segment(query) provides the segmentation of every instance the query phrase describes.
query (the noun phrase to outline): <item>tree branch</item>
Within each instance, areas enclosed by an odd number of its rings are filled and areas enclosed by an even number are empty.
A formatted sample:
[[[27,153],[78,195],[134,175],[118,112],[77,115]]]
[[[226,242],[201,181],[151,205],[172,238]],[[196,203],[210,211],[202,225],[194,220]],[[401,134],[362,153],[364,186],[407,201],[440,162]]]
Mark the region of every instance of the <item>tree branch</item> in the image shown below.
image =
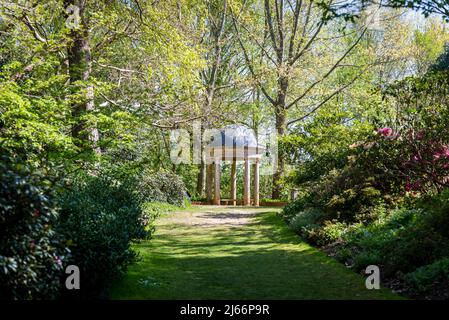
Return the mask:
[[[308,117],[314,113],[321,107],[325,104],[335,96],[350,86],[362,75],[363,75],[366,70],[365,68],[362,72],[361,72],[356,76],[349,82],[336,90],[317,105],[310,111],[303,116],[294,120],[289,121],[286,126],[289,126],[295,123],[303,120]]]
[[[325,80],[339,65],[347,56],[357,45],[363,37],[367,29],[367,27],[366,26],[360,35],[354,43],[337,61],[323,77],[319,80],[310,85],[299,97],[295,99],[289,104],[288,104],[286,108],[288,109],[294,105],[299,101],[305,97],[314,87]]]

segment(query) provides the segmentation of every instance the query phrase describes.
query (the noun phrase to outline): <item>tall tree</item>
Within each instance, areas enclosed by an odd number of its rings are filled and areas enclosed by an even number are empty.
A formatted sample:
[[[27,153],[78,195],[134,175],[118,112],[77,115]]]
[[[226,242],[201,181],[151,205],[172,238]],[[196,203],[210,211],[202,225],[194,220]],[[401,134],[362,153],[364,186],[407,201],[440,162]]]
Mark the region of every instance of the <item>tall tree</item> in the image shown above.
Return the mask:
[[[335,46],[335,40],[346,35],[342,32],[338,32],[338,25],[333,25],[335,32],[330,32],[330,28],[326,28],[326,21],[323,17],[327,12],[318,1],[310,0],[297,0],[293,1],[279,0],[264,0],[262,7],[257,3],[246,4],[245,12],[252,12],[252,19],[250,14],[240,14],[234,10],[233,20],[236,33],[250,73],[257,83],[266,100],[272,108],[274,115],[277,134],[280,141],[287,135],[287,124],[293,124],[304,119],[315,111],[337,94],[347,88],[358,78],[359,74],[337,88],[325,94],[320,93],[318,89],[333,73],[337,68],[341,68],[343,62],[364,36],[367,28],[363,27],[354,31],[352,43],[339,52],[336,58],[326,61],[324,54],[326,46]],[[280,198],[282,187],[281,181],[285,171],[286,156],[280,147],[277,167],[273,177],[273,198]],[[295,119],[288,119],[288,111],[300,108],[304,114]],[[300,72],[308,67],[310,73]],[[316,65],[312,66],[311,62],[314,58]],[[256,55],[250,48],[256,48]],[[253,25],[258,25],[258,30],[254,29]],[[299,105],[309,105],[303,108]]]
[[[229,0],[204,1],[205,13],[204,22],[202,27],[203,31],[200,38],[200,44],[202,49],[205,66],[200,71],[200,76],[203,87],[203,93],[201,97],[202,115],[201,121],[202,125],[201,129],[203,134],[205,129],[212,129],[218,126],[222,126],[229,122],[233,123],[236,122],[237,118],[233,109],[232,103],[242,91],[242,83],[239,82],[239,77],[238,73],[243,66],[242,56],[235,38],[229,7],[236,1]],[[206,177],[210,180],[213,174],[211,166],[207,172],[203,154],[198,172],[196,194],[202,196],[204,191]],[[210,192],[207,196],[210,199],[212,195]],[[208,141],[203,141],[202,149],[204,145]],[[199,16],[204,15],[200,11]]]
[[[86,140],[90,141],[95,151],[99,154],[100,150],[98,145],[99,137],[99,130],[95,127],[85,128],[85,123],[81,119],[83,115],[94,110],[94,88],[91,82],[92,64],[92,56],[89,35],[89,18],[86,13],[87,5],[87,0],[64,0],[64,7],[67,8],[68,19],[74,18],[73,24],[70,27],[67,51],[67,58],[69,73],[69,83],[76,85],[81,82],[84,83],[84,97],[77,101],[72,101],[72,116],[76,119],[80,119],[73,125],[72,134],[75,139]],[[84,130],[88,131],[83,134]]]
[[[227,0],[219,1],[207,1],[207,16],[205,26],[205,32],[202,37],[204,46],[206,47],[206,67],[201,72],[201,77],[204,88],[204,115],[201,128],[202,133],[206,127],[210,126],[210,114],[212,110],[213,104],[222,67],[222,63],[226,42],[224,39],[227,25],[228,9],[228,5]],[[203,152],[205,146],[201,145],[201,163],[199,166],[199,172],[197,178],[197,186],[196,191],[197,195],[201,196],[205,189],[205,179],[212,179],[212,172],[210,167],[206,169]],[[211,192],[206,197],[211,198]]]

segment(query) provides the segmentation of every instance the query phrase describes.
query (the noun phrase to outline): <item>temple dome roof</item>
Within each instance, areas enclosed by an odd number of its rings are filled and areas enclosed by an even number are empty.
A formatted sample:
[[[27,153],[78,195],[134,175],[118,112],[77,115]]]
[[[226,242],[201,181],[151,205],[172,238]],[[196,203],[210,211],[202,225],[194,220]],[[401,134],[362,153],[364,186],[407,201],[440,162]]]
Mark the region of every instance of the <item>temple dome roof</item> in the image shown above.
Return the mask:
[[[258,143],[253,131],[247,127],[234,125],[226,127],[220,130],[212,137],[211,141],[206,146],[206,153],[209,158],[215,158],[222,154],[223,160],[231,160],[234,156],[238,160],[244,159],[246,153],[248,158],[260,158],[263,153],[266,149],[264,146]]]

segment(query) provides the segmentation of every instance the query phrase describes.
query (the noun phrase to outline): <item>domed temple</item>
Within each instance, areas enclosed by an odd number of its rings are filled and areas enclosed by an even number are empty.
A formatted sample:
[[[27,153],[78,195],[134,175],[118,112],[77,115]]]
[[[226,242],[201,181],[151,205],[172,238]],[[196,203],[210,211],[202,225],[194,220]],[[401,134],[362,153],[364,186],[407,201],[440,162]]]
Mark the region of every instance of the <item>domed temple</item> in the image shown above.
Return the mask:
[[[250,205],[259,206],[259,190],[260,160],[266,149],[263,145],[258,144],[257,140],[254,134],[251,130],[238,126],[239,127],[230,127],[219,131],[212,136],[210,143],[205,146],[205,155],[209,173],[206,180],[206,193],[209,199],[215,205],[221,205],[221,162],[226,161],[231,162],[231,175],[230,182],[231,198],[229,201],[231,205],[236,205],[238,201],[237,196],[237,173],[236,175],[237,162],[244,162],[244,168],[243,181],[244,185],[243,192],[243,205],[248,206]],[[251,199],[251,163],[253,168],[252,172],[254,185],[253,199]]]

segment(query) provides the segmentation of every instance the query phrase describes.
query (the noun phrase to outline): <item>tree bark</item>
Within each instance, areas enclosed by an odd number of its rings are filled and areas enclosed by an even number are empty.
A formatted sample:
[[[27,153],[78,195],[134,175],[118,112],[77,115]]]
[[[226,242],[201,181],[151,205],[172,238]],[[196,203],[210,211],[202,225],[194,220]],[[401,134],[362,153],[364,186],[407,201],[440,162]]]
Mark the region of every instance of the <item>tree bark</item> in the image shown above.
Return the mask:
[[[198,197],[202,197],[204,194],[205,186],[206,166],[203,159],[202,158],[201,163],[199,166],[199,170],[198,174],[197,179],[196,193]]]
[[[67,49],[69,69],[69,80],[72,85],[78,81],[89,81],[92,70],[92,63],[91,50],[89,42],[88,25],[88,20],[84,14],[87,4],[87,0],[65,0],[65,7],[74,6],[79,7],[79,13],[81,24],[78,28],[72,28],[69,35],[71,42]],[[84,122],[78,119],[83,115],[94,110],[94,90],[93,85],[89,84],[86,88],[85,98],[80,101],[72,102],[72,116],[79,122],[72,126],[72,135],[75,139],[79,139],[79,142],[88,141],[95,152],[100,153],[98,145],[99,137],[98,129],[94,127],[87,129]]]
[[[275,172],[273,175],[273,182],[272,199],[280,199],[282,192],[283,186],[281,182],[284,175],[285,167],[285,155],[283,149],[281,145],[282,139],[286,133],[286,96],[289,84],[287,78],[283,77],[280,77],[278,83],[279,89],[276,102],[275,111],[275,123],[278,142],[278,159]]]
[[[213,187],[214,181],[214,164],[207,164],[206,181],[206,192],[207,202],[208,204],[212,204],[213,199],[213,195],[214,185]]]
[[[244,174],[243,178],[244,182],[243,202],[244,206],[248,206],[251,205],[251,186],[250,179],[251,181],[250,171],[251,171],[249,158],[245,157],[244,164]]]

